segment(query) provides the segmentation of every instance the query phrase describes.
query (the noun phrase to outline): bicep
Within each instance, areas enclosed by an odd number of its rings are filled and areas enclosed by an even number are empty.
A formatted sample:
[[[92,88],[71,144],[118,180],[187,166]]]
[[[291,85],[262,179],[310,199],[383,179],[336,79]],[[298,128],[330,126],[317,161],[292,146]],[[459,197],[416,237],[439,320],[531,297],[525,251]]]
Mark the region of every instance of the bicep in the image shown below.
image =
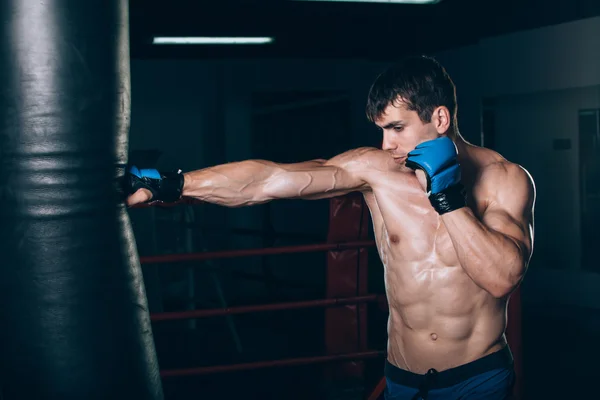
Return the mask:
[[[520,248],[525,258],[529,258],[533,245],[533,212],[535,200],[535,189],[532,179],[526,171],[517,166],[511,166],[496,179],[488,178],[488,184],[495,182],[490,190],[489,203],[482,217],[482,222],[490,229],[498,232],[510,239]]]
[[[490,229],[503,235],[512,241],[520,250],[524,257],[528,258],[531,254],[533,237],[533,223],[527,215],[517,216],[501,208],[494,208],[487,211],[483,217],[483,223]]]
[[[286,198],[291,199],[323,199],[343,195],[351,192],[365,189],[367,185],[360,172],[358,165],[364,162],[358,150],[353,150],[337,156],[329,160],[317,160],[293,164],[279,165],[278,169],[265,184],[264,189],[268,197],[272,199]]]

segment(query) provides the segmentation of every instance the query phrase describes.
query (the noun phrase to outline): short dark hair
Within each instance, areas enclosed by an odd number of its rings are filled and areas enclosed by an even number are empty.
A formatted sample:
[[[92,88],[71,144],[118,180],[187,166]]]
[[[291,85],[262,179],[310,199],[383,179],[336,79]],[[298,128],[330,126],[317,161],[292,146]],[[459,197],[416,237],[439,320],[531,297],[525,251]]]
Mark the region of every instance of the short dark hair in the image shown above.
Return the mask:
[[[399,101],[405,102],[409,110],[416,111],[424,123],[430,122],[435,107],[443,106],[447,107],[451,116],[452,128],[456,129],[456,117],[457,107],[455,86],[449,75],[442,65],[432,57],[422,55],[420,56],[410,56],[391,66],[377,77],[370,90],[367,101],[366,112],[368,119],[373,122],[379,119],[389,105]]]

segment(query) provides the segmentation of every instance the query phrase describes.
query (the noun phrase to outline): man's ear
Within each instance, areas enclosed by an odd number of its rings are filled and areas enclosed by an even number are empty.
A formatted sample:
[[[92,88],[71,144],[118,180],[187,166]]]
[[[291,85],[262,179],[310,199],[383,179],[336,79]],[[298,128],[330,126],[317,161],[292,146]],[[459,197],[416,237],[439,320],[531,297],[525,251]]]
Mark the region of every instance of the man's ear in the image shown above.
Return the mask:
[[[451,125],[451,118],[450,113],[447,107],[443,106],[438,106],[433,112],[431,120],[435,128],[439,135],[446,134],[449,129]]]

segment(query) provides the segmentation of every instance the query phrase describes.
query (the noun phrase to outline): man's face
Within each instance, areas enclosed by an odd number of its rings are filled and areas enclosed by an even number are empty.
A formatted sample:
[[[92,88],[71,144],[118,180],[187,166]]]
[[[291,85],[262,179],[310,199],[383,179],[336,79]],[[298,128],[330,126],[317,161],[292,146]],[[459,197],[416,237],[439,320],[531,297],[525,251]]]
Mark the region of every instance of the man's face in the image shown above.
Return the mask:
[[[389,152],[398,164],[403,164],[406,159],[407,154],[415,148],[420,143],[440,137],[434,122],[423,123],[420,119],[416,111],[408,110],[403,102],[396,102],[387,107],[382,115],[375,123],[381,129],[383,134],[382,149]]]

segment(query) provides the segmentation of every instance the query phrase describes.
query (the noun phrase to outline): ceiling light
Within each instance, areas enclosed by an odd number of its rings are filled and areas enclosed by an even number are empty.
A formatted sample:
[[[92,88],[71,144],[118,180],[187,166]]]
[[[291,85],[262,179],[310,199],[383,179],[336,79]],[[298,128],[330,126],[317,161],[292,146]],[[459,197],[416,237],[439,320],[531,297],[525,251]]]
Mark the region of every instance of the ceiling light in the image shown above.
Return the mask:
[[[295,0],[298,1],[310,1],[333,2],[349,2],[372,3],[378,3],[399,4],[422,4],[420,5],[429,4],[435,4],[440,2],[443,0]]]
[[[153,44],[209,44],[220,45],[233,44],[237,45],[242,44],[266,44],[271,43],[275,40],[271,37],[155,37],[153,40]]]

